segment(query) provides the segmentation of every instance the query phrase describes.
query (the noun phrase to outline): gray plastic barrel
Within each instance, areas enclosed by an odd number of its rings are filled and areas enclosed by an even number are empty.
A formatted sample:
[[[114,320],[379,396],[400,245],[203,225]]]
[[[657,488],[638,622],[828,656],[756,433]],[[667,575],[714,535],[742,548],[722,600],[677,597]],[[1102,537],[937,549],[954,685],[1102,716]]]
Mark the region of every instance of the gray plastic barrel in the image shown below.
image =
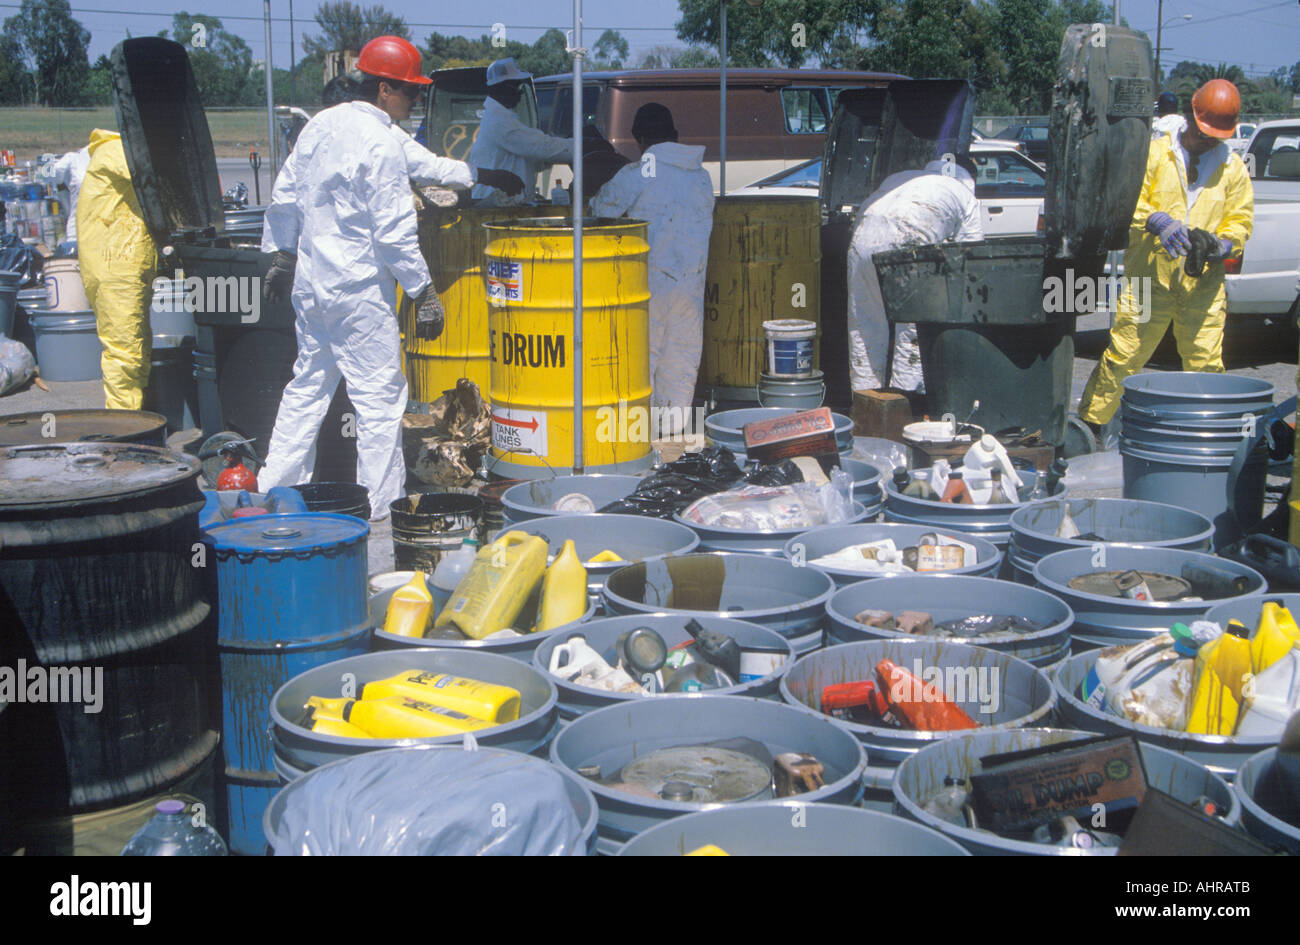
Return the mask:
[[[1300,824],[1288,822],[1271,811],[1278,809],[1281,786],[1274,783],[1277,748],[1270,748],[1252,756],[1240,766],[1232,787],[1241,806],[1241,821],[1248,833],[1269,846],[1300,856]],[[1297,801],[1292,798],[1293,809]]]
[[[199,423],[206,437],[221,431],[224,427],[218,384],[217,360],[215,353],[194,350],[194,375],[198,397]]]
[[[42,378],[51,381],[82,381],[99,379],[102,375],[101,368],[102,347],[97,334],[96,319],[93,311],[62,313],[37,311],[30,314],[29,320],[35,335],[35,354]]]
[[[619,851],[619,856],[681,856],[711,843],[734,856],[969,856],[968,850],[932,829],[892,814],[818,803],[802,804],[795,800],[720,808],[678,817],[638,834]]]
[[[748,424],[766,421],[797,413],[802,411],[789,407],[770,406],[720,411],[705,418],[705,436],[714,444],[725,447],[737,455],[737,463],[743,463],[746,452],[744,428]],[[853,420],[842,414],[832,413],[836,442],[840,453],[850,455],[853,448]]]
[[[730,617],[755,623],[773,630],[793,643],[797,652],[820,645],[826,605],[834,590],[832,578],[813,569],[796,567],[786,560],[759,555],[715,553],[672,556],[628,566],[609,576],[604,592],[607,612],[612,615],[664,613],[675,615]]]
[[[883,481],[885,496],[884,521],[923,525],[973,534],[986,539],[1005,552],[1011,537],[1011,517],[1028,503],[985,504],[981,505],[946,503],[907,496],[899,492],[890,478]],[[915,476],[928,482],[932,469],[926,468],[913,471]],[[1060,498],[1066,494],[1066,485],[1062,480],[1052,498]]]
[[[1058,597],[1041,590],[984,577],[937,574],[912,574],[856,583],[839,589],[826,605],[831,642],[856,642],[875,639],[917,639],[900,631],[867,627],[853,618],[863,610],[882,610],[896,614],[907,610],[928,612],[936,623],[978,614],[1013,615],[1045,625],[1043,629],[1029,633],[1009,633],[953,640],[959,642],[1005,652],[1040,667],[1059,661],[1068,651],[1074,614],[1069,606]]]
[[[534,667],[551,678],[559,691],[559,710],[562,718],[571,719],[605,706],[651,698],[677,698],[682,694],[659,694],[653,697],[627,693],[610,692],[577,685],[565,679],[549,674],[550,660],[555,647],[580,634],[612,666],[618,663],[616,645],[621,634],[646,626],[659,634],[670,649],[692,639],[685,626],[690,616],[654,615],[632,615],[597,619],[563,633],[553,632],[534,649],[531,659]],[[762,698],[775,697],[780,680],[794,662],[795,654],[790,642],[771,629],[747,621],[707,616],[694,618],[707,629],[726,634],[736,640],[743,652],[781,661],[775,669],[759,677],[725,689],[711,690],[710,694],[747,696]]]
[[[994,833],[951,824],[923,810],[923,805],[944,787],[944,777],[966,778],[982,771],[981,757],[1092,738],[1092,733],[1041,728],[957,735],[936,743],[911,756],[899,766],[893,788],[898,812],[948,836],[976,855],[1090,856],[1115,854],[1115,848],[1079,850],[1004,838]],[[1238,822],[1241,808],[1227,781],[1195,761],[1154,745],[1139,744],[1148,786],[1157,788],[1190,805],[1202,796],[1210,798],[1220,810],[1227,811],[1221,820],[1230,827]]]
[[[986,731],[1049,724],[1056,705],[1056,695],[1049,674],[1020,659],[991,649],[951,642],[901,639],[869,641],[836,645],[800,658],[780,681],[781,696],[788,704],[820,713],[821,692],[826,686],[864,680],[877,681],[875,666],[886,658],[926,682],[931,680],[926,674],[941,673],[936,683]],[[866,746],[869,764],[864,778],[868,802],[887,810],[892,804],[891,786],[895,767],[907,757],[939,739],[952,736],[952,732],[920,731],[841,720]]]
[[[372,651],[380,651],[431,648],[465,652],[482,652],[500,655],[531,663],[533,651],[545,640],[556,635],[575,632],[595,616],[600,604],[599,596],[589,597],[588,608],[579,619],[547,631],[528,633],[518,637],[479,640],[469,639],[445,639],[425,637],[415,638],[388,633],[383,630],[388,604],[397,588],[392,587],[373,594],[369,598],[370,618],[374,627]],[[515,623],[517,627],[531,626],[535,620],[535,599],[525,605]]]
[[[1024,506],[1011,516],[1012,533],[1008,553],[1016,581],[1032,585],[1034,564],[1044,556],[1064,550],[1094,546],[1094,541],[1056,537],[1056,531],[1063,518],[1062,511],[1065,506],[1081,534],[1095,533],[1104,536],[1105,541],[1194,550],[1209,550],[1215,528],[1208,518],[1195,511],[1163,503],[1130,499],[1101,498],[1047,499]]]
[[[1122,403],[1163,416],[1207,419],[1233,417],[1262,413],[1273,405],[1274,387],[1270,382],[1257,378],[1228,374],[1215,374],[1196,372],[1148,372],[1130,376],[1123,381]]]
[[[588,497],[593,503],[595,513],[606,505],[629,496],[642,480],[637,476],[604,474],[590,474],[578,476],[561,476],[551,479],[526,481],[508,489],[501,495],[506,529],[512,523],[527,521],[535,518],[571,514],[553,508],[556,501],[567,495],[577,493]]]
[[[636,515],[598,513],[592,514],[554,515],[515,524],[512,529],[546,537],[551,555],[559,554],[565,540],[573,540],[578,555],[587,570],[589,592],[599,596],[609,575],[631,563],[666,556],[692,553],[699,545],[699,536],[685,525],[666,520]],[[622,561],[591,563],[588,559],[604,550],[613,551]]]
[[[776,702],[737,696],[689,695],[678,698],[641,700],[594,710],[563,727],[550,745],[550,761],[575,772],[580,766],[599,765],[604,779],[615,777],[628,762],[655,751],[672,747],[695,746],[745,737],[762,743],[773,756],[785,752],[808,752],[824,765],[824,787],[798,796],[801,801],[855,805],[861,795],[861,774],[868,758],[854,735],[834,721]],[[599,805],[598,850],[610,852],[642,831],[677,816],[702,810],[703,804],[635,795],[593,780],[588,783]],[[754,800],[770,799],[761,795]]]
[[[807,527],[780,529],[748,529],[706,525],[692,521],[678,512],[674,517],[675,521],[692,529],[699,536],[701,552],[732,552],[770,556],[774,557],[781,556],[786,545],[798,536],[807,532]],[[852,513],[845,524],[862,523],[868,516],[867,508],[855,500],[852,505]]]
[[[936,533],[953,537],[976,547],[977,564],[941,572],[946,574],[996,577],[1002,561],[1002,553],[990,542],[976,536],[924,526],[893,523],[860,523],[848,525],[823,526],[804,532],[786,542],[782,552],[788,560],[823,572],[831,576],[839,588],[861,581],[895,575],[878,572],[860,571],[814,564],[813,560],[853,545],[889,539],[900,549],[916,545],[923,535]]]
[[[0,270],[0,334],[12,339],[14,332],[14,318],[17,305],[17,295],[22,276],[21,272],[6,270]]]
[[[812,370],[808,377],[783,377],[760,372],[757,390],[757,397],[760,407],[788,408],[798,411],[815,409],[823,405],[826,393],[824,374],[821,370]]]
[[[1202,735],[1138,724],[1088,705],[1079,698],[1080,687],[1095,664],[1099,651],[1093,651],[1072,655],[1054,676],[1059,703],[1059,712],[1063,721],[1079,729],[1112,734],[1133,734],[1141,740],[1184,755],[1229,781],[1233,779],[1237,770],[1251,755],[1276,744],[1278,740],[1265,737]]]
[[[1154,602],[1098,595],[1070,588],[1069,581],[1077,576],[1103,570],[1126,571],[1131,569],[1179,576],[1185,565],[1217,568],[1234,576],[1244,576],[1249,582],[1249,591],[1222,600],[1259,597],[1268,586],[1260,574],[1245,565],[1206,553],[1178,549],[1104,543],[1095,548],[1087,547],[1053,553],[1039,560],[1034,567],[1035,583],[1067,603],[1074,611],[1076,623],[1071,633],[1078,650],[1084,645],[1107,646],[1139,642],[1155,634],[1168,631],[1174,622],[1190,623],[1210,610],[1219,600]]]
[[[874,519],[883,508],[884,496],[882,485],[883,474],[877,466],[865,461],[840,456],[840,465],[853,479],[853,498],[866,507],[869,519]]]
[[[582,826],[580,848],[590,855],[594,850],[598,809],[593,795],[582,778],[558,766],[551,765],[546,761],[504,750],[481,746],[475,750],[475,758],[490,759],[500,757],[518,759],[518,763],[529,767],[544,766],[560,772],[574,814]],[[286,812],[292,810],[301,792],[310,785],[308,780],[327,769],[337,772],[344,766],[357,764],[357,756],[334,760],[291,781],[273,797],[264,814],[263,823],[265,835],[273,840]],[[420,745],[390,748],[366,754],[367,760],[382,763],[382,759],[403,756],[413,753],[455,753],[463,751],[462,747],[449,745],[443,746]],[[485,799],[486,820],[491,823],[492,815],[490,799]],[[272,849],[276,855],[293,855],[290,851]]]
[[[410,744],[460,744],[464,738],[459,734],[422,739],[353,739],[317,733],[299,725],[309,696],[341,697],[345,682],[354,682],[356,697],[360,697],[365,683],[390,677],[408,669],[450,674],[512,687],[522,694],[519,719],[473,733],[478,744],[530,753],[546,747],[558,722],[556,689],[550,679],[520,660],[485,652],[414,648],[397,651],[370,653],[318,666],[287,681],[271,698],[272,740],[277,770],[283,775],[314,768],[343,757]]]
[[[154,335],[153,340],[150,374],[145,397],[145,406],[162,414],[166,419],[166,432],[171,433],[195,428],[198,423],[198,401],[192,366],[192,351],[189,341],[179,336]]]
[[[1205,613],[1204,619],[1218,623],[1224,627],[1231,618],[1240,621],[1253,635],[1258,625],[1264,603],[1269,601],[1278,602],[1294,615],[1300,614],[1300,593],[1270,593],[1258,596],[1239,598],[1216,604]]]
[[[195,315],[187,306],[187,292],[183,283],[173,279],[156,279],[154,283],[157,290],[153,294],[149,311],[150,326],[153,334],[195,338],[197,334]]]

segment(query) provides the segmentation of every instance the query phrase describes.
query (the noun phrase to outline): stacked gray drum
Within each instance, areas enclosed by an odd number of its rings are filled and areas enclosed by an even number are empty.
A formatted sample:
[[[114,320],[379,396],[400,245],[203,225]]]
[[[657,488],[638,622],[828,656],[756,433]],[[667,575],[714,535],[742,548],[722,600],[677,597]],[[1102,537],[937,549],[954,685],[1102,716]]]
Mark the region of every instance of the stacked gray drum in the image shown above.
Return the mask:
[[[1274,385],[1261,379],[1222,374],[1176,372],[1136,374],[1124,380],[1120,449],[1123,465],[1124,497],[1169,503],[1196,511],[1213,521],[1216,531],[1214,545],[1217,549],[1242,537],[1242,529],[1257,521],[1261,512],[1267,468],[1267,452],[1263,441],[1245,456],[1237,457],[1239,449],[1256,437],[1258,420],[1272,407]]]
[[[149,314],[152,337],[152,350],[149,382],[145,397],[147,407],[165,416],[169,434],[199,427],[198,389],[192,365],[197,330],[194,315],[187,305],[184,280],[160,279],[156,279]]]

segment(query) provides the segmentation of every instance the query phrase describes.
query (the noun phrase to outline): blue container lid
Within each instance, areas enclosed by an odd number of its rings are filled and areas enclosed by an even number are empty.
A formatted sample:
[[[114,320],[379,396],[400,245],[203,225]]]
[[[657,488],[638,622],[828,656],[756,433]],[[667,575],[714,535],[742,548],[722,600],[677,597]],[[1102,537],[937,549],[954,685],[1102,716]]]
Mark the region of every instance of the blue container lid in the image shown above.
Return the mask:
[[[322,550],[367,539],[370,531],[368,523],[349,515],[326,513],[296,513],[258,516],[234,520],[210,527],[207,532],[218,552],[231,552],[243,554],[298,552]]]

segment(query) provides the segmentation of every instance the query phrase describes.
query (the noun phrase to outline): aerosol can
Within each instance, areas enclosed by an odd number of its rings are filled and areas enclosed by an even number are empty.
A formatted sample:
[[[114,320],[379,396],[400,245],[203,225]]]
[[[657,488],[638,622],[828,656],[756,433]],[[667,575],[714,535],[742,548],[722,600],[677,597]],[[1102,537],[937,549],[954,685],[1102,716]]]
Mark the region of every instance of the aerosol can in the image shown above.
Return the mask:
[[[252,457],[248,450],[251,440],[233,440],[219,446],[218,452],[225,460],[226,466],[217,477],[217,491],[246,491],[256,494],[259,490],[256,475],[241,461],[245,456]]]

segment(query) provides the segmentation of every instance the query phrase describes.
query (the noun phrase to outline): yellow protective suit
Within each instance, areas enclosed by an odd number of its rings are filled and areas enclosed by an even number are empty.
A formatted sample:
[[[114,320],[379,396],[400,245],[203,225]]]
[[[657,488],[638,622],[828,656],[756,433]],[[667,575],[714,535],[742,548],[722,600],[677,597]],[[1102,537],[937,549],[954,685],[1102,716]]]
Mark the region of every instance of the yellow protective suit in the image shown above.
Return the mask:
[[[1162,211],[1185,223],[1189,229],[1201,228],[1233,243],[1231,255],[1240,254],[1253,226],[1253,188],[1242,160],[1232,153],[1214,172],[1188,212],[1186,175],[1173,149],[1175,139],[1171,134],[1150,142],[1144,181],[1134,215],[1124,261],[1127,289],[1121,292],[1108,347],[1085,387],[1078,414],[1085,421],[1104,425],[1118,409],[1124,379],[1144,368],[1171,322],[1184,370],[1223,373],[1222,346],[1226,307],[1223,261],[1210,261],[1200,279],[1184,274],[1185,258],[1173,258],[1164,251],[1157,236],[1144,230],[1150,214]],[[1144,280],[1136,289],[1131,286],[1134,279]]]
[[[96,314],[97,328],[103,351],[101,359],[106,408],[140,410],[150,371],[151,337],[148,312],[157,265],[157,248],[145,225],[118,133],[95,129],[89,141],[90,159],[77,204],[78,249],[81,273],[88,301]]]

